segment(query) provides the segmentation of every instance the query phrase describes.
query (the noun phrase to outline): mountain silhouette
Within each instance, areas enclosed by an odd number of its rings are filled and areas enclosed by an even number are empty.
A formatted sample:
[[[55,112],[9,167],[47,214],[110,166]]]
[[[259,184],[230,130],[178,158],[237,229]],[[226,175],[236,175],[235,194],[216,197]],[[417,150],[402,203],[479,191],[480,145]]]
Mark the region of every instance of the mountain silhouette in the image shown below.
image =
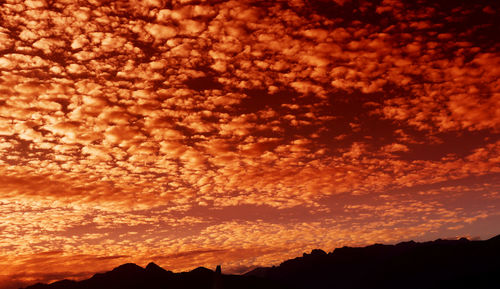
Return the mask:
[[[500,235],[485,241],[470,241],[464,238],[457,240],[438,240],[431,242],[417,243],[412,241],[400,243],[396,245],[385,245],[377,244],[360,248],[345,247],[336,249],[328,254],[321,250],[314,250],[309,254],[305,254],[301,257],[286,261],[277,267],[265,268],[258,268],[245,274],[245,276],[255,276],[276,281],[291,288],[311,288],[320,289],[324,288],[355,289],[381,288],[390,289],[461,288],[477,289],[484,288],[500,288]]]
[[[348,247],[338,248],[329,253],[316,249],[310,253],[284,262],[278,266],[257,268],[243,275],[232,275],[222,274],[220,265],[215,271],[200,267],[189,272],[175,273],[168,271],[153,263],[148,264],[145,268],[130,263],[122,265],[108,272],[96,274],[87,280],[78,281],[64,280],[48,284],[35,284],[25,289],[188,289],[301,289],[401,289],[452,288],[487,289],[500,288],[500,235],[485,241],[470,241],[464,238],[457,240],[438,240],[420,243],[412,241],[391,245],[376,244],[365,247]]]
[[[289,287],[281,286],[276,282],[253,276],[227,275],[221,273],[221,269],[219,265],[215,272],[209,269],[202,267],[197,268],[189,272],[173,273],[162,268],[154,263],[150,263],[144,268],[132,263],[126,263],[106,273],[99,273],[86,280],[79,281],[65,280],[59,281],[49,284],[43,284],[39,283],[31,286],[26,287],[26,289],[191,289],[217,289],[238,288],[245,289],[258,288],[269,289],[273,288],[286,289]]]

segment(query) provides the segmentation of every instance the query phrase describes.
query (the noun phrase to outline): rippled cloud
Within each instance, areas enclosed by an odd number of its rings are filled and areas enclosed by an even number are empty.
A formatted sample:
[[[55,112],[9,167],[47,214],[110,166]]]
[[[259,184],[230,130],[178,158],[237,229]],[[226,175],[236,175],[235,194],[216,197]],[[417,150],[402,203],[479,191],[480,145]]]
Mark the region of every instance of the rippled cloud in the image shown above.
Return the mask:
[[[500,56],[496,37],[498,6],[493,2],[451,3],[444,1],[415,4],[396,0],[370,1],[295,1],[272,3],[249,1],[34,1],[6,1],[0,5],[0,265],[3,269],[0,287],[11,288],[32,282],[87,277],[92,273],[126,262],[148,263],[152,259],[174,271],[221,264],[234,273],[254,266],[275,264],[314,248],[332,249],[336,246],[391,242],[439,234],[449,236],[477,234],[469,225],[498,217],[498,197],[500,104]]]

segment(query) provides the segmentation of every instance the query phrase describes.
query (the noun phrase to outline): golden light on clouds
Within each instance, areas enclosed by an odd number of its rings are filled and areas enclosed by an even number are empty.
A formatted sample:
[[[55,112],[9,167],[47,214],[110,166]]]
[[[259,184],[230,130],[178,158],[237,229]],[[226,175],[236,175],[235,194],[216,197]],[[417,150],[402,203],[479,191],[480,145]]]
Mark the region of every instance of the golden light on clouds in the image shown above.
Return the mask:
[[[273,2],[251,1],[7,1],[0,3],[0,269],[0,288],[13,288],[29,283],[67,278],[81,278],[126,262],[145,264],[152,260],[174,272],[222,263],[226,271],[242,272],[254,266],[275,264],[313,248],[332,249],[338,246],[464,235],[487,237],[494,233],[499,219],[500,127],[500,69],[498,4],[492,1],[450,3],[443,1],[414,4],[401,1],[301,1]]]

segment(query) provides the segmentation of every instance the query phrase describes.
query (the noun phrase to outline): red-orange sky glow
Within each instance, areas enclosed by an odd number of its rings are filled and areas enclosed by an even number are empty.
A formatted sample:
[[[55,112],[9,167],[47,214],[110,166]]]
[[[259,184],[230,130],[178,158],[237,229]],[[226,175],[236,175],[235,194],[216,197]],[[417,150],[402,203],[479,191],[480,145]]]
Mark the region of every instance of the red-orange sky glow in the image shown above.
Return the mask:
[[[48,282],[66,278],[80,279],[131,261],[143,266],[152,260],[168,270],[179,271],[220,264],[225,272],[242,273],[256,266],[274,265],[317,247],[328,251],[341,246],[456,237],[487,238],[500,233],[500,19],[498,1],[307,0],[275,1],[226,1],[156,0],[138,1],[8,0],[0,2],[0,287],[9,289],[37,282]]]

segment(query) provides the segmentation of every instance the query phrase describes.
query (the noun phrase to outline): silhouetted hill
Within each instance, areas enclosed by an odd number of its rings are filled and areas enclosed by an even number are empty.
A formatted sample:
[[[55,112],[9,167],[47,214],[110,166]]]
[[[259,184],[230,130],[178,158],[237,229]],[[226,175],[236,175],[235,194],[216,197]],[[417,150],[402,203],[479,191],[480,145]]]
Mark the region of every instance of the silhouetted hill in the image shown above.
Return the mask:
[[[386,289],[467,288],[473,289],[500,288],[500,235],[485,241],[470,241],[464,238],[457,240],[437,240],[430,242],[417,243],[412,241],[391,245],[377,244],[365,247],[348,247],[338,248],[329,253],[317,249],[300,257],[286,261],[277,267],[257,268],[243,275],[225,275],[220,273],[220,268],[214,271],[201,267],[189,272],[175,273],[166,270],[153,263],[147,264],[146,269],[134,264],[124,264],[108,272],[96,274],[87,280],[79,281],[62,280],[51,284],[36,284],[25,289],[179,289],[206,289],[258,289],[311,289],[373,289],[382,288]]]
[[[464,238],[457,240],[438,240],[431,242],[417,243],[412,241],[391,245],[385,245],[377,244],[360,248],[345,247],[336,249],[328,254],[320,250],[314,250],[309,254],[305,254],[301,257],[286,261],[277,267],[265,268],[258,268],[245,274],[245,276],[255,276],[276,281],[294,288],[340,288],[344,289],[365,288],[404,289],[447,288],[500,288],[500,235],[486,241],[470,241]]]
[[[128,263],[120,266],[106,273],[99,273],[86,280],[80,281],[63,280],[50,284],[36,284],[25,288],[28,289],[191,289],[225,289],[234,288],[247,289],[256,288],[269,289],[273,288],[286,289],[288,287],[280,286],[275,282],[253,276],[223,275],[219,272],[215,272],[209,269],[202,267],[197,268],[189,272],[174,273],[166,270],[153,263],[149,263],[145,269],[135,264]]]

